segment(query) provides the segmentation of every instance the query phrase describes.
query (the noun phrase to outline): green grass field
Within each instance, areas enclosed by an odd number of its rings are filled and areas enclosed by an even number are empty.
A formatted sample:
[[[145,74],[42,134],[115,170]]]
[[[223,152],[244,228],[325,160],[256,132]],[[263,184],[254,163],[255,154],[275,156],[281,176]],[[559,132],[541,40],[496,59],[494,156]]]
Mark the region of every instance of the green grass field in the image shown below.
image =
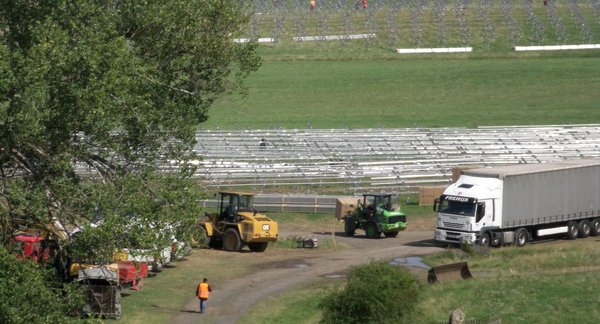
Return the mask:
[[[520,1],[511,1],[504,7],[498,2],[467,1],[462,15],[457,14],[457,1],[448,1],[442,11],[436,10],[435,1],[416,2],[372,0],[368,12],[354,10],[353,4],[338,5],[336,1],[318,3],[316,13],[308,14],[308,7],[295,2],[281,1],[276,9],[270,1],[254,1],[256,15],[247,30],[258,37],[280,36],[277,43],[260,45],[259,52],[263,59],[263,66],[247,79],[248,97],[231,96],[221,99],[211,108],[208,121],[200,127],[207,129],[340,128],[470,127],[489,125],[534,125],[600,123],[600,49],[551,52],[516,52],[511,49],[516,45],[542,45],[600,43],[600,13],[587,1],[554,2],[555,7],[542,5],[541,1],[531,2],[530,8]],[[292,42],[292,36],[360,33],[377,32],[377,37],[370,40],[305,42]],[[411,55],[397,54],[394,49],[402,47],[436,47],[440,46],[473,46],[473,53]],[[586,23],[587,35],[579,25],[573,10],[577,10]]]
[[[445,55],[439,58],[424,58],[412,57],[389,59],[324,59],[270,60],[267,56],[261,68],[248,79],[249,94],[246,98],[230,97],[219,101],[211,108],[209,120],[201,127],[205,129],[344,128],[471,127],[489,125],[534,125],[600,123],[600,49],[595,52],[515,57],[492,57],[474,58]]]

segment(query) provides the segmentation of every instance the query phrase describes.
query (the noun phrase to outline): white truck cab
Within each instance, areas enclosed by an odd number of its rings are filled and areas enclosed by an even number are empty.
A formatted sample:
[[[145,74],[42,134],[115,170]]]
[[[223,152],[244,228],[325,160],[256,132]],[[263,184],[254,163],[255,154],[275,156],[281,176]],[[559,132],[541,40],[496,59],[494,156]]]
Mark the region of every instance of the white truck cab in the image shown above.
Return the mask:
[[[502,181],[495,178],[488,178],[474,177],[466,175],[461,175],[457,182],[449,186],[440,197],[434,202],[434,210],[438,212],[435,233],[435,240],[448,243],[474,243],[480,238],[479,235],[482,229],[487,228],[500,226],[500,220],[497,220],[495,216],[501,213],[501,204],[495,203],[502,200]]]

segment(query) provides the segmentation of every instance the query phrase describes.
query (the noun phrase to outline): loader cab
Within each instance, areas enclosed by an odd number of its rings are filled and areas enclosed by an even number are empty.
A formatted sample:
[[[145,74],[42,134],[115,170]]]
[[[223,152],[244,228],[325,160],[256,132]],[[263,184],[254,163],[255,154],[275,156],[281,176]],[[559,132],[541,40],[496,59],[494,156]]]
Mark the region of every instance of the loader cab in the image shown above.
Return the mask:
[[[394,209],[392,205],[393,200],[392,198],[393,194],[370,193],[368,194],[363,194],[363,198],[362,202],[360,202],[358,210],[360,217],[364,219],[371,219],[381,217],[384,211],[393,211]]]
[[[363,206],[367,209],[371,209],[378,212],[382,212],[384,210],[389,211],[393,210],[392,203],[392,194],[363,194]]]
[[[232,222],[237,222],[241,220],[237,213],[241,212],[248,211],[253,211],[253,194],[249,193],[237,192],[219,192],[220,198],[220,202],[219,221]]]

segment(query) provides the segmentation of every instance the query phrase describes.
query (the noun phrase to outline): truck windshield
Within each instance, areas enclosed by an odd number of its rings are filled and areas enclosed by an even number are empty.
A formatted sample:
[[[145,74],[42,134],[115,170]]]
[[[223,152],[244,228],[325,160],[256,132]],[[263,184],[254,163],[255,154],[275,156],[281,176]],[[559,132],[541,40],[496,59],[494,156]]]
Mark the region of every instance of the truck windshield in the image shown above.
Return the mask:
[[[467,202],[451,201],[444,199],[440,200],[439,210],[437,210],[441,213],[469,216],[474,216],[475,210],[475,203],[471,202]]]

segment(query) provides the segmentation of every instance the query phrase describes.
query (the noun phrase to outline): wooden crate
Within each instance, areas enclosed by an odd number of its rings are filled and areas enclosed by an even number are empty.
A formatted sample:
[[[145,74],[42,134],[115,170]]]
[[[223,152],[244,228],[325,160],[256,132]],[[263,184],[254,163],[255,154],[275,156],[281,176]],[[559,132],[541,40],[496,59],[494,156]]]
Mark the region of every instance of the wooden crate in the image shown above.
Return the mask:
[[[361,200],[361,197],[345,197],[341,198],[337,198],[336,201],[336,219],[341,220],[349,213],[350,213],[354,210],[357,205],[358,201]]]
[[[422,186],[424,187],[419,187],[419,205],[422,206],[433,205],[434,200],[440,196],[446,188],[448,186]]]
[[[458,165],[453,168],[452,169],[452,183],[455,183],[458,179],[460,177],[461,171],[471,169],[477,168],[481,168],[486,167],[483,165]]]

